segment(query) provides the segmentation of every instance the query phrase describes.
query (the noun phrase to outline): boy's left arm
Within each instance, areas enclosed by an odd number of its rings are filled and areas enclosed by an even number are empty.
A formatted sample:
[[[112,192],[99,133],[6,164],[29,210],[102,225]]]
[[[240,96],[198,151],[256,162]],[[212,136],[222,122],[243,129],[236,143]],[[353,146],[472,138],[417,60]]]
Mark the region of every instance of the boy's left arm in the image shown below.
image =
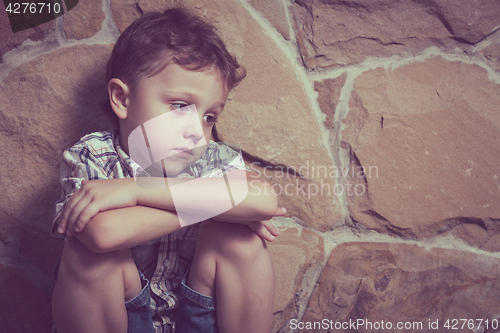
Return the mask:
[[[275,216],[278,203],[277,198],[270,185],[253,172],[240,169],[229,171],[225,177],[209,178],[169,178],[165,179],[148,177],[136,179],[142,182],[137,194],[137,200],[138,204],[157,208],[202,215],[222,221],[234,222],[241,221],[268,220]],[[157,183],[162,183],[163,189],[151,189],[157,187]]]

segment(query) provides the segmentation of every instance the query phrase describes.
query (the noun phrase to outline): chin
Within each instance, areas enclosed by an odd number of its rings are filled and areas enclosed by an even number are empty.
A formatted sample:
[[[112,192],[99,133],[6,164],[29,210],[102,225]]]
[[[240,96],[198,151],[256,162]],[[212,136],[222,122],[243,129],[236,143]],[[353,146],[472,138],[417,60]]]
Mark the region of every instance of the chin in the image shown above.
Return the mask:
[[[176,176],[182,172],[185,169],[194,163],[197,160],[193,160],[188,163],[186,162],[183,163],[181,162],[164,161],[164,170],[167,176]]]

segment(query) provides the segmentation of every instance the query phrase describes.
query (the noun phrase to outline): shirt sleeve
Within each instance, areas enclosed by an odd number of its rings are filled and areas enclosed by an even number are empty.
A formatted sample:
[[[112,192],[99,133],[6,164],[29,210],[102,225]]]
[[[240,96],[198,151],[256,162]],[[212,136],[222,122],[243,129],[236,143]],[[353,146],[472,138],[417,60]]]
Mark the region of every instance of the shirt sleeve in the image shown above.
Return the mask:
[[[226,173],[232,170],[239,169],[241,170],[252,171],[244,162],[241,151],[238,147],[232,147],[225,143],[217,143],[211,140],[208,150],[208,158],[207,165],[202,168],[201,177],[207,178],[222,177]]]
[[[64,237],[54,232],[56,222],[62,212],[64,207],[69,199],[81,186],[82,180],[108,179],[109,178],[103,168],[100,164],[98,159],[94,156],[86,145],[83,144],[77,145],[65,151],[63,154],[60,170],[61,198],[56,202],[55,211],[52,227],[52,232],[54,235]]]

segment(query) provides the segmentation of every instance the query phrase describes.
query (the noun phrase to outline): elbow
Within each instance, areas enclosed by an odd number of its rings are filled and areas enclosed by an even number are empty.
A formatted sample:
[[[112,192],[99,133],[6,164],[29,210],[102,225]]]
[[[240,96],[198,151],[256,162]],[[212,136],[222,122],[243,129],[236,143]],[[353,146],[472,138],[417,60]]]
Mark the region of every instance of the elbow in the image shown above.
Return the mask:
[[[99,213],[93,218],[91,219],[85,228],[81,233],[77,234],[77,238],[81,241],[92,251],[96,253],[106,253],[115,250],[116,246],[114,241],[113,236],[106,224],[105,220],[99,218]]]
[[[86,246],[92,251],[96,253],[105,253],[110,252],[114,250],[114,246],[111,246],[109,242],[105,240],[103,236],[98,236],[92,239],[92,241]]]
[[[262,196],[262,197],[260,208],[261,206],[261,214],[266,217],[266,221],[272,218],[276,215],[276,213],[278,206],[278,197],[274,192],[271,185],[265,181],[263,185],[264,189],[263,193],[266,195]]]

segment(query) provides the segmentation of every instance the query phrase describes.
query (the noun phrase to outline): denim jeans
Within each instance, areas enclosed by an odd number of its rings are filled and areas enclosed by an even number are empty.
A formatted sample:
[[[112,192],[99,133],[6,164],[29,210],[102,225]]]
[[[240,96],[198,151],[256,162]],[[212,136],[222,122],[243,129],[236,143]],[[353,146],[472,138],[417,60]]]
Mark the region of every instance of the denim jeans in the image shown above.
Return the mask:
[[[181,283],[179,299],[179,308],[176,320],[176,333],[218,333],[217,320],[215,307],[216,303],[216,298],[203,295],[195,291],[187,286],[187,273]]]

